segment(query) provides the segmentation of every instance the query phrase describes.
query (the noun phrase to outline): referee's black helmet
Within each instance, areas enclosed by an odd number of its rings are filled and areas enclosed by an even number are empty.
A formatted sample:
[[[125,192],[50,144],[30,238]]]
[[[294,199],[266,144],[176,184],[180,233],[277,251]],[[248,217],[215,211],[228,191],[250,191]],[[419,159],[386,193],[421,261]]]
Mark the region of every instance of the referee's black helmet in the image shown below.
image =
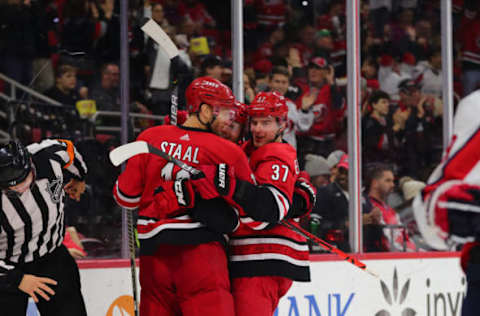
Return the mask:
[[[0,189],[8,189],[9,187],[14,186],[24,181],[30,173],[32,167],[30,155],[25,146],[18,141],[11,141],[7,144],[0,147]]]

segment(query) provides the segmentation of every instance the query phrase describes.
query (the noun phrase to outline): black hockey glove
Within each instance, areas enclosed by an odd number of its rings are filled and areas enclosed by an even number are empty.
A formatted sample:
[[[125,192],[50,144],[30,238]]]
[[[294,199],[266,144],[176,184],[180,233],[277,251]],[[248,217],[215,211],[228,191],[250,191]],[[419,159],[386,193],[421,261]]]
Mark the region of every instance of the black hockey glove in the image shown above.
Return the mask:
[[[197,191],[203,199],[212,199],[218,197],[222,197],[228,200],[231,199],[235,190],[236,183],[236,179],[234,175],[233,167],[223,163],[216,165],[207,165],[199,166],[198,169],[202,171],[201,175],[191,179],[191,182],[196,193]]]
[[[163,184],[155,189],[154,194],[154,198],[155,208],[162,212],[162,216],[168,216],[182,208],[191,208],[194,206],[195,198],[193,189],[191,185],[188,181],[188,179],[181,179],[179,180],[171,181],[167,181]]]

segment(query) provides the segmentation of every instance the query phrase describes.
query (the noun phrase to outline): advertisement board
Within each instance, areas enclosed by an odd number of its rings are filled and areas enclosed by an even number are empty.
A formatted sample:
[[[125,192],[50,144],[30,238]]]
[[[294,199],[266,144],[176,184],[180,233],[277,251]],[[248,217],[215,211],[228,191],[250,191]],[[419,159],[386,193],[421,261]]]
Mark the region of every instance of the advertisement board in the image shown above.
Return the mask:
[[[324,261],[320,255],[311,262],[312,282],[306,283],[295,283],[279,304],[274,316],[457,316],[461,316],[461,304],[466,291],[465,277],[460,268],[458,257],[451,255],[441,256],[437,255],[433,256],[426,255],[422,257],[395,257],[384,259],[362,259],[367,265],[369,269],[379,275],[378,279],[343,261],[333,260]],[[83,292],[89,316],[134,316],[130,272],[127,259],[120,264],[80,263]],[[27,315],[36,316],[36,310],[32,302]]]
[[[296,283],[281,301],[275,315],[280,316],[406,316],[420,315],[425,316],[461,316],[461,305],[465,292],[465,277],[459,266],[458,258],[431,258],[427,259],[377,260],[364,260],[369,268],[380,276],[379,280],[345,262],[332,261],[328,262],[312,262],[312,283]]]

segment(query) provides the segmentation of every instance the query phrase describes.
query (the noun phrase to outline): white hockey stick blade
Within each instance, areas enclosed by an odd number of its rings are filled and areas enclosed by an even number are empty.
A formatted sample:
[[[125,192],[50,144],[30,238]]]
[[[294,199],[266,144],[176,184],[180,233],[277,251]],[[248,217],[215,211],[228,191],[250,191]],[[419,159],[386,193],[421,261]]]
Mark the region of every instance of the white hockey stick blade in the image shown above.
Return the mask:
[[[170,38],[156,22],[152,19],[151,19],[141,27],[142,31],[152,38],[165,51],[170,60],[179,54],[178,48],[176,46]]]
[[[144,141],[136,141],[134,142],[128,143],[120,146],[116,148],[109,153],[109,158],[113,165],[118,166],[127,160],[136,155],[144,153],[149,153],[148,143]]]

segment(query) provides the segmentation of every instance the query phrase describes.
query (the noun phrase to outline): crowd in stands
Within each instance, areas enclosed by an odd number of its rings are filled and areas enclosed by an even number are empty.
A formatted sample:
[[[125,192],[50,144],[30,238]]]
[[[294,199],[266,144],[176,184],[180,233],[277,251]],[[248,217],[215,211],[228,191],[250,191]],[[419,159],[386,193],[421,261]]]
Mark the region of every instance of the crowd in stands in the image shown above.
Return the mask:
[[[415,251],[423,247],[415,227],[409,203],[442,155],[442,73],[440,15],[440,0],[363,0],[361,7],[361,71],[362,157],[364,194],[363,213],[365,251]],[[304,226],[348,251],[348,169],[346,123],[346,33],[345,0],[288,1],[284,0],[244,0],[244,75],[245,103],[252,101],[256,93],[269,90],[277,91],[288,98],[289,125],[283,136],[297,151],[301,169],[307,171],[318,190],[317,206]],[[119,77],[121,72],[118,65],[120,48],[119,0],[1,0],[0,5],[0,72],[68,106],[75,106],[79,100],[94,100],[97,111],[120,111]],[[150,114],[168,115],[170,111],[171,78],[175,75],[179,83],[179,109],[185,107],[184,90],[192,80],[201,75],[209,75],[231,86],[232,64],[229,1],[169,0],[132,0],[129,4],[129,30],[131,111]],[[476,0],[453,0],[454,66],[454,88],[456,101],[480,86],[480,8]],[[159,24],[180,48],[180,62],[173,75],[168,57],[140,28],[150,18]],[[109,202],[85,201],[85,205],[102,204],[104,209],[112,206]],[[98,153],[107,151],[114,143],[98,145]],[[99,190],[92,179],[90,191]],[[90,159],[92,163],[100,163],[94,154]],[[87,228],[92,220],[84,220]]]

